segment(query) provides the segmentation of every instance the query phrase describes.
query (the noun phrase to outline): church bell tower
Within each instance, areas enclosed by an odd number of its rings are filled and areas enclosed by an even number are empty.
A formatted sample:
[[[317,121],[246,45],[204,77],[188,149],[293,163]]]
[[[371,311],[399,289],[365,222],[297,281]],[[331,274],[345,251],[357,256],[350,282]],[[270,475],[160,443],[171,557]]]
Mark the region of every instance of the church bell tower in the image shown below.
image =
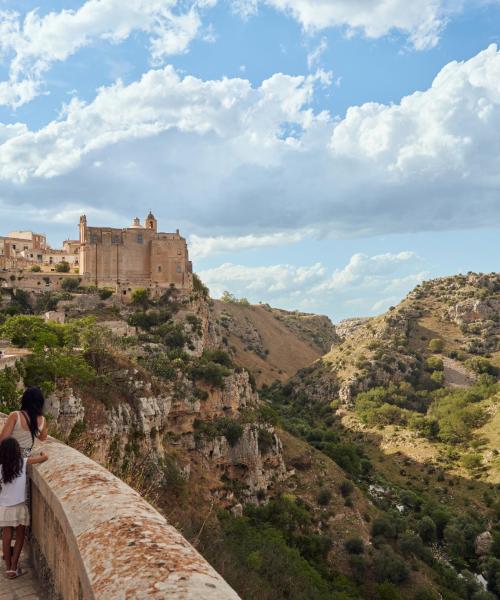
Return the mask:
[[[157,221],[151,211],[150,211],[146,218],[145,223],[145,228],[152,231],[157,232]]]

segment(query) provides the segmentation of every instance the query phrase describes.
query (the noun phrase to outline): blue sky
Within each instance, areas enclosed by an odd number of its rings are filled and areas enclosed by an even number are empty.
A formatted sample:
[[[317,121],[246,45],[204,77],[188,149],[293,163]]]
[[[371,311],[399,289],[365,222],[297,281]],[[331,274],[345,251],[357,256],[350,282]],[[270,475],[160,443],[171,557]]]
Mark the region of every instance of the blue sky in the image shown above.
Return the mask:
[[[190,243],[194,266],[217,297],[225,288],[240,296],[286,308],[325,313],[335,319],[379,313],[395,303],[424,278],[464,272],[498,270],[500,217],[500,51],[500,2],[495,0],[423,0],[414,6],[405,0],[160,0],[15,1],[0,1],[0,232],[27,227],[48,233],[54,245],[75,234],[78,215],[85,211],[91,224],[126,226],[132,217],[153,209],[165,231],[179,227]]]

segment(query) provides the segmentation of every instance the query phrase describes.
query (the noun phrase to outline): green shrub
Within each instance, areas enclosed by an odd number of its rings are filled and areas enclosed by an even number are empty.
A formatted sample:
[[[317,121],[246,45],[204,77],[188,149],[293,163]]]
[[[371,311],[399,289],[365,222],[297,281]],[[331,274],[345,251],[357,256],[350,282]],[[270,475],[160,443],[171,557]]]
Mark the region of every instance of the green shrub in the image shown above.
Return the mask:
[[[143,288],[138,288],[133,291],[131,297],[131,301],[134,306],[139,306],[145,309],[149,306],[150,301],[149,299],[150,293],[149,289]]]
[[[55,271],[59,273],[69,273],[70,271],[70,264],[66,261],[60,261],[62,262],[56,264],[55,267]]]
[[[191,367],[190,372],[195,381],[201,380],[210,385],[217,388],[222,388],[224,385],[224,379],[230,374],[229,370],[222,366],[212,362],[208,363],[198,362]]]
[[[465,361],[465,365],[470,369],[479,375],[486,374],[494,376],[498,374],[498,369],[487,359],[483,357],[474,357]]]
[[[193,274],[193,287],[194,291],[198,293],[203,297],[206,299],[209,297],[209,289],[203,284],[201,280],[197,274]]]
[[[218,423],[218,429],[221,435],[225,437],[231,447],[234,447],[239,441],[244,431],[243,426],[239,422],[226,418],[222,418]]]
[[[388,582],[384,582],[377,585],[375,589],[375,593],[374,600],[401,600],[402,597],[397,587],[392,583]]]
[[[327,506],[331,501],[332,497],[332,493],[330,489],[326,488],[322,488],[319,492],[317,496],[317,501],[320,506]]]
[[[430,516],[426,515],[419,522],[417,527],[418,533],[421,538],[425,544],[429,545],[436,542],[437,538],[437,532],[436,525]]]
[[[437,353],[441,353],[444,348],[444,342],[442,339],[436,338],[432,338],[434,339],[431,339],[428,345],[428,349],[430,352]]]
[[[396,536],[396,530],[393,523],[389,518],[384,516],[374,519],[371,529],[371,533],[372,537],[382,537],[386,539],[394,539]]]
[[[203,351],[202,360],[206,362],[213,362],[228,368],[233,368],[233,363],[231,358],[228,353],[222,350],[218,349],[207,349]]]
[[[483,460],[481,454],[475,453],[468,453],[463,456],[461,460],[462,466],[470,472],[472,472],[482,466],[482,462]]]
[[[109,298],[113,295],[114,291],[112,289],[108,288],[103,288],[99,289],[98,293],[101,300],[105,300]]]
[[[364,545],[363,540],[359,537],[348,538],[344,543],[344,547],[349,554],[362,554],[364,551]]]
[[[340,489],[341,495],[345,498],[351,495],[354,490],[354,486],[351,481],[347,480],[345,480],[340,484]]]
[[[20,379],[19,374],[17,370],[9,367],[7,367],[2,371],[0,371],[0,412],[4,412],[9,413],[18,408],[19,393],[18,395],[17,385]]]
[[[259,451],[263,454],[268,453],[272,448],[274,444],[274,436],[272,432],[265,428],[260,427],[258,431],[258,445]]]
[[[66,291],[68,292],[72,292],[76,291],[79,287],[80,286],[80,282],[78,278],[71,278],[67,277],[69,278],[64,278],[61,283],[61,288]]]
[[[38,265],[33,265],[31,268],[31,272],[41,272],[41,267]]]
[[[374,566],[377,579],[381,582],[385,582],[387,581],[394,584],[400,584],[407,580],[409,576],[409,569],[403,560],[391,549],[388,546],[376,554],[374,561]]]
[[[444,369],[444,364],[442,358],[435,356],[430,356],[426,361],[426,366],[429,371],[443,371]]]

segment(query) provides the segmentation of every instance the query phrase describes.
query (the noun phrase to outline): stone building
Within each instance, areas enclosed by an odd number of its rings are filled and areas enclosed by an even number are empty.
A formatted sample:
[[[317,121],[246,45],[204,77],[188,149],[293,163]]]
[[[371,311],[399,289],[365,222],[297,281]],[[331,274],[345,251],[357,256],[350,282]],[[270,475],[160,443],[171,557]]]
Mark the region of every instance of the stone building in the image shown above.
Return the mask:
[[[71,240],[65,241],[62,249],[53,249],[47,244],[46,235],[29,231],[13,231],[4,236],[0,236],[0,269],[13,270],[29,269],[37,264],[44,272],[53,271],[58,263],[66,262],[74,269],[79,267],[79,241]]]
[[[127,228],[95,227],[88,226],[85,214],[80,219],[80,275],[91,284],[102,287],[108,286],[119,290],[124,296],[135,287],[144,286],[161,289],[173,285],[180,289],[192,289],[192,265],[189,260],[186,239],[180,236],[178,229],[175,233],[166,233],[158,232],[156,219],[150,211],[142,225],[138,218],[134,219],[131,226]]]
[[[82,286],[108,287],[126,297],[137,287],[147,287],[153,295],[172,285],[181,290],[191,290],[193,284],[192,265],[189,259],[186,240],[177,231],[173,233],[158,232],[156,219],[150,212],[142,225],[137,217],[129,228],[92,227],[87,225],[86,215],[80,217],[79,240],[66,240],[61,249],[53,249],[47,243],[45,235],[24,231],[12,232],[0,238],[0,287],[17,287],[32,291],[59,289],[64,278],[68,276],[78,278]],[[57,265],[63,262],[69,263],[69,271],[64,274],[58,273]]]

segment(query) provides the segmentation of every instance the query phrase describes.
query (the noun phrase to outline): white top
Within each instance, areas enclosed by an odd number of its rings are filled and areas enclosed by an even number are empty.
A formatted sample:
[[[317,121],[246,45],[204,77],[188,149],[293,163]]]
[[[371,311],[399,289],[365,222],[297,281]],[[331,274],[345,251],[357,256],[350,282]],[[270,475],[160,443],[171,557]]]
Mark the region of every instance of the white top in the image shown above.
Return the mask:
[[[26,473],[27,459],[23,459],[23,467],[20,475],[16,479],[11,482],[6,484],[1,481],[0,498],[0,506],[6,507],[7,506],[13,506],[25,502],[26,498]],[[2,473],[4,468],[0,467],[0,476]]]

